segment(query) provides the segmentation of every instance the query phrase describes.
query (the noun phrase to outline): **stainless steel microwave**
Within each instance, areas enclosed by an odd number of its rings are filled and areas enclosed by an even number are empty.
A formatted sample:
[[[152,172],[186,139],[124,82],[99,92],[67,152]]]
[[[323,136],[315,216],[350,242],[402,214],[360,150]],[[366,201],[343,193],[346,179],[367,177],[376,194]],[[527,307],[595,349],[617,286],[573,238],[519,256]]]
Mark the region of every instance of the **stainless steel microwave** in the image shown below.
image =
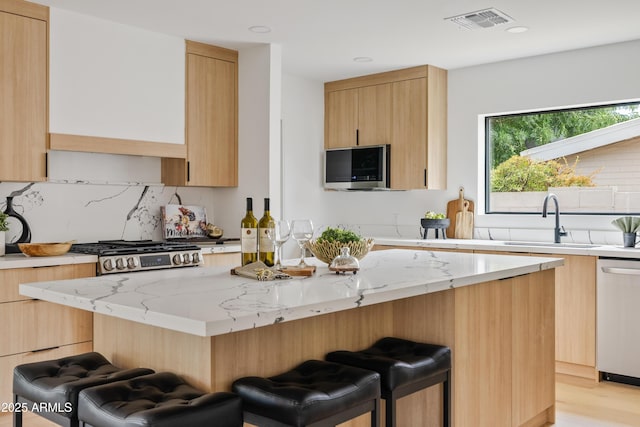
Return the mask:
[[[390,145],[383,145],[329,149],[325,150],[325,166],[324,187],[328,189],[360,190],[373,189],[390,189]]]

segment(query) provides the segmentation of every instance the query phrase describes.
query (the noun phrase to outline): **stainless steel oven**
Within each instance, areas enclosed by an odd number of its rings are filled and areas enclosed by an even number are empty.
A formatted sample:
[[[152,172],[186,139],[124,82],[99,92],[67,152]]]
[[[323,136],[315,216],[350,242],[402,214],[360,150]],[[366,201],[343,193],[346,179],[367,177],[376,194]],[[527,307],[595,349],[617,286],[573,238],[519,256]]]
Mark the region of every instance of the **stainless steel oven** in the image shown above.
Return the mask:
[[[149,240],[133,241],[116,240],[112,241],[102,241],[95,243],[72,244],[71,252],[98,255],[97,271],[98,275],[172,268],[196,267],[203,264],[202,251],[199,246],[186,242],[153,241]]]

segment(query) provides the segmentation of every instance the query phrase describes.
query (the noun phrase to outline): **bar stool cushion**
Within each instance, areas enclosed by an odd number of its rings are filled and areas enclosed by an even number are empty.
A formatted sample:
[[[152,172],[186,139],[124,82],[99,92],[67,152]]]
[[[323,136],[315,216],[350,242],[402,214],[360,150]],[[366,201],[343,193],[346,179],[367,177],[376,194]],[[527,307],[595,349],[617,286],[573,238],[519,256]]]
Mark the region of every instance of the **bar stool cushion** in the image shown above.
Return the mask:
[[[209,427],[213,425],[220,427],[241,427],[243,423],[242,402],[239,396],[227,392],[207,393],[197,389],[185,382],[181,377],[169,372],[162,372],[82,390],[79,399],[79,420],[95,427],[108,427],[116,425],[120,427]]]
[[[405,385],[439,373],[445,372],[451,368],[451,352],[448,347],[439,345],[415,342],[393,337],[387,337],[379,340],[370,347],[359,351],[335,351],[326,355],[327,360],[372,370],[378,372],[381,376],[381,386],[383,391],[389,391]]]
[[[91,352],[47,361],[37,362],[20,365],[14,368],[13,383],[13,394],[35,402],[45,402],[61,409],[61,415],[70,418],[75,418],[77,414],[79,392],[85,388],[148,374],[153,373],[152,369],[139,368],[123,370],[113,365],[103,356],[96,352]]]
[[[255,377],[247,377],[236,380],[231,388],[242,397],[245,411],[282,422],[294,426],[304,426],[344,411],[370,400],[378,399],[380,395],[379,374],[367,370],[319,360],[308,360],[289,371],[269,378]]]

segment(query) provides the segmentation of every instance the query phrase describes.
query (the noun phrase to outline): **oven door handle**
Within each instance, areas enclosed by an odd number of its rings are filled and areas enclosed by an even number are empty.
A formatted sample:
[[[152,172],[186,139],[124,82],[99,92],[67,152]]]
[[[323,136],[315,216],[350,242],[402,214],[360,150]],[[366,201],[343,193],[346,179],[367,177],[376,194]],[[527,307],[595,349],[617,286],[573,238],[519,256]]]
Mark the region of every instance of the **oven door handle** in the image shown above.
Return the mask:
[[[610,267],[603,267],[601,268],[604,273],[614,274],[629,275],[640,275],[640,269],[634,268],[630,268]]]

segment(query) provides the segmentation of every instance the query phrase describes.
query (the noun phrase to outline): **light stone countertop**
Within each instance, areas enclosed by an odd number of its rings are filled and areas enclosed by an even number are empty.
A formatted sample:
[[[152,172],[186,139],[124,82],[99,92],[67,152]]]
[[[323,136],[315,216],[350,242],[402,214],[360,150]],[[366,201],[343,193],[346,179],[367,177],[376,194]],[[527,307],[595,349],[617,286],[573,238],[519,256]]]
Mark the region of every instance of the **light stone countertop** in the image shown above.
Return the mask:
[[[72,264],[95,263],[97,262],[97,256],[93,255],[80,254],[76,253],[69,253],[60,256],[40,257],[29,257],[21,253],[13,253],[0,256],[0,270],[5,269],[56,266]]]
[[[563,260],[558,258],[419,251],[407,249],[370,252],[361,262],[361,270],[356,274],[338,275],[328,270],[327,265],[315,259],[308,260],[317,263],[318,267],[314,276],[307,278],[265,282],[230,275],[228,267],[200,267],[105,275],[91,278],[22,284],[19,292],[26,296],[199,336],[212,336],[349,309],[520,275],[557,267],[563,264]]]
[[[411,239],[380,237],[374,239],[376,245],[403,246],[418,247],[422,248],[445,249],[477,250],[550,254],[584,255],[602,257],[614,257],[636,259],[640,259],[640,247],[632,248],[626,248],[621,245],[608,245],[588,244],[565,242],[558,244],[547,242],[504,241],[492,240],[468,239]]]

